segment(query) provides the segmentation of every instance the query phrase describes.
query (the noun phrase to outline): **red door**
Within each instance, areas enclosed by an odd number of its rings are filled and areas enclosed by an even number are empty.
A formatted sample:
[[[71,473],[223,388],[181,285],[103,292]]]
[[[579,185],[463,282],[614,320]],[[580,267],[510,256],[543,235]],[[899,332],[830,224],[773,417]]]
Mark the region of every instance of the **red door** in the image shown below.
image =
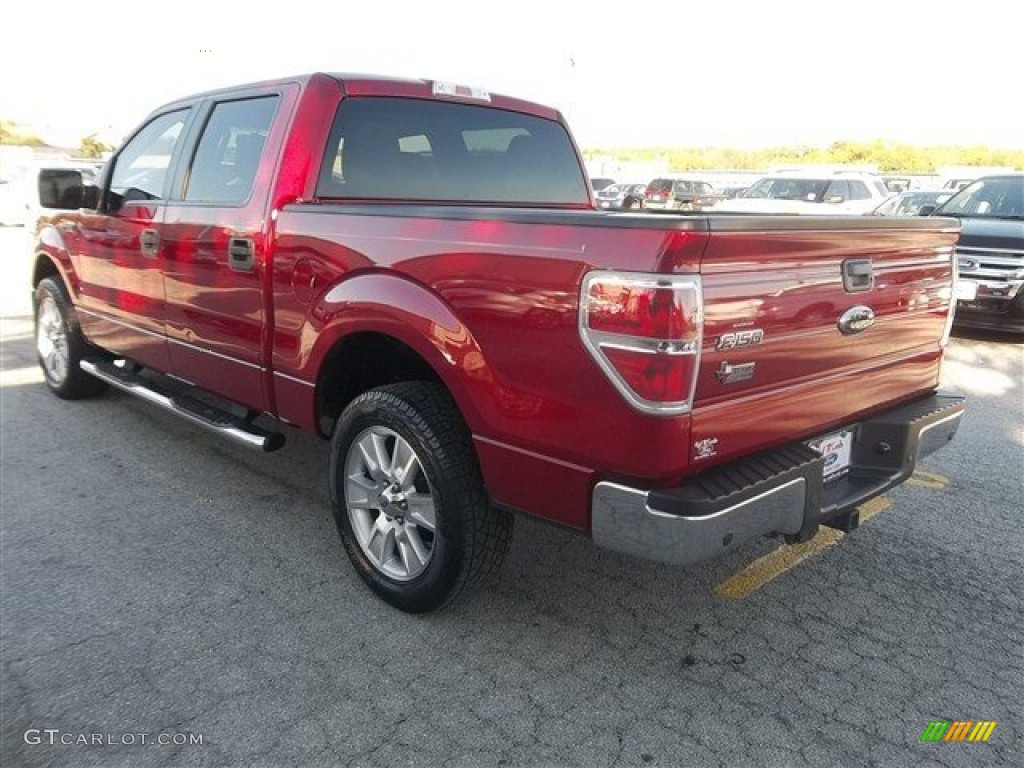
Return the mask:
[[[170,182],[169,173],[175,149],[184,133],[190,110],[186,108],[164,113],[150,120],[127,142],[114,160],[100,211],[82,214],[76,231],[69,233],[66,239],[79,281],[76,308],[85,334],[102,346],[155,369],[167,372],[170,364],[165,335],[165,302],[159,229],[165,210],[166,191]]]
[[[182,177],[187,180],[182,196],[167,206],[160,237],[167,258],[165,276],[167,336],[174,375],[257,410],[268,410],[267,361],[264,352],[268,321],[262,287],[265,279],[264,236],[273,164],[283,137],[283,126],[273,120],[281,105],[282,93],[259,93],[207,103],[200,118],[203,123],[190,166]]]

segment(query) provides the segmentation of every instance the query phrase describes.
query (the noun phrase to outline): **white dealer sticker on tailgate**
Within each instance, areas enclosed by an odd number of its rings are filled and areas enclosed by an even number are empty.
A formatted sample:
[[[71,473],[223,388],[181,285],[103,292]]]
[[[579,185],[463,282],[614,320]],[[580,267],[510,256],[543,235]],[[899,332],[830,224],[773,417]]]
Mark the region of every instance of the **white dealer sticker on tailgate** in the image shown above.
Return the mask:
[[[823,455],[825,459],[823,475],[825,481],[836,479],[848,470],[851,460],[854,431],[848,430],[821,438],[807,443],[809,447]]]

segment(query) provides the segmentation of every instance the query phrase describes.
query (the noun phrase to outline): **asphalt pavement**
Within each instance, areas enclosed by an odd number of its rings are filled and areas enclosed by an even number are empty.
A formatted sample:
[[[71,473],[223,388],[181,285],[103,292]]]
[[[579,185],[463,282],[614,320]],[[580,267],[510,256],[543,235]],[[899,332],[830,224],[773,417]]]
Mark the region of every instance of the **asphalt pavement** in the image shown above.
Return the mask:
[[[285,766],[786,766],[1019,766],[1024,763],[1024,648],[1022,494],[1024,455],[1024,345],[998,337],[959,336],[952,343],[943,379],[970,395],[970,410],[954,443],[928,459],[913,482],[888,493],[862,528],[795,557],[779,557],[777,541],[761,540],[700,568],[667,567],[596,549],[586,538],[528,518],[518,518],[511,552],[498,578],[446,613],[405,616],[373,597],[351,569],[333,528],[326,488],[327,445],[292,430],[282,452],[251,454],[122,393],[70,404],[49,395],[35,366],[27,298],[23,231],[0,229],[0,301],[7,315],[0,329],[0,544],[3,765],[12,767]],[[997,722],[985,743],[921,742],[922,733],[933,720]]]

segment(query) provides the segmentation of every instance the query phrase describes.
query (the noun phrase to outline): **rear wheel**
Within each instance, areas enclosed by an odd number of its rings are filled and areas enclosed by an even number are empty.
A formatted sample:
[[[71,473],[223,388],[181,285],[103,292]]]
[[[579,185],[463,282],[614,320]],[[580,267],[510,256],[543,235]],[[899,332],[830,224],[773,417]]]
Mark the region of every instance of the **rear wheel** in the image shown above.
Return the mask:
[[[448,393],[438,385],[426,382],[410,382],[373,389],[356,398],[341,416],[332,439],[331,487],[336,523],[347,552],[361,577],[375,593],[400,610],[417,613],[438,609],[454,600],[466,586],[497,570],[507,550],[513,524],[509,513],[491,508],[486,496],[469,433]]]
[[[75,313],[62,282],[55,278],[45,278],[38,284],[35,294],[35,332],[37,356],[45,377],[46,384],[54,394],[64,399],[80,399],[98,395],[107,388],[105,383],[81,370],[79,363],[92,348],[85,340],[80,331]]]

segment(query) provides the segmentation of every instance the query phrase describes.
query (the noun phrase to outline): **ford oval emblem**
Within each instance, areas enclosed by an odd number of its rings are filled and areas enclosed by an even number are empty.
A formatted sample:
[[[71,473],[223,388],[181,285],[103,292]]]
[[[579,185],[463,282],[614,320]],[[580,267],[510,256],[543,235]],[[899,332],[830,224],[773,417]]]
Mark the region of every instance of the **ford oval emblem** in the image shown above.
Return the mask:
[[[838,321],[838,329],[845,335],[851,335],[862,332],[874,324],[875,317],[875,313],[870,307],[863,305],[857,305],[849,309],[842,314]]]

